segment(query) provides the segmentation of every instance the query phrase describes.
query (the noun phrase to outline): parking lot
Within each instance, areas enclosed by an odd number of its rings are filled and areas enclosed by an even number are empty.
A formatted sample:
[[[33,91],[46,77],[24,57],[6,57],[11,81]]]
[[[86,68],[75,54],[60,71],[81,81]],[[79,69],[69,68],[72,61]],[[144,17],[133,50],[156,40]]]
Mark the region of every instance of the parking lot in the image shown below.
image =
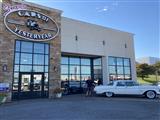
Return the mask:
[[[119,97],[107,98],[102,96],[86,97],[82,94],[78,94],[80,95],[71,95],[63,96],[63,98],[59,99],[37,99],[27,100],[15,101],[11,103],[0,105],[0,120],[159,120],[160,118],[160,103],[158,98],[153,100],[145,99],[147,98],[135,97]]]

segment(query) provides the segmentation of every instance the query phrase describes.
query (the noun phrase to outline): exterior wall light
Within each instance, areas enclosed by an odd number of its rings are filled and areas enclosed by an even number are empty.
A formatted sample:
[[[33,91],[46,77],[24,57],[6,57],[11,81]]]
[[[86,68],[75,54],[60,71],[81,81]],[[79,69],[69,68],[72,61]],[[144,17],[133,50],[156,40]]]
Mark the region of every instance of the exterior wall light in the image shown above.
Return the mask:
[[[75,39],[77,42],[78,40],[78,36],[76,34]]]
[[[103,39],[102,44],[105,45],[105,41]]]
[[[7,65],[5,63],[2,68],[3,72],[6,72],[7,70]]]
[[[125,48],[127,48],[127,44],[125,42]]]
[[[55,71],[53,72],[58,72],[58,69],[55,65],[53,69]]]

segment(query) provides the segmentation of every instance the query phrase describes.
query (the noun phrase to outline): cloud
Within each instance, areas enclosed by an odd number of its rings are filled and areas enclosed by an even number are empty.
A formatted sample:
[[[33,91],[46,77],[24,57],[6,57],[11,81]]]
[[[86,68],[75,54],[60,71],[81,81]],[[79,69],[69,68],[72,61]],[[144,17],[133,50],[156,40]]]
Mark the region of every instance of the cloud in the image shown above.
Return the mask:
[[[105,7],[98,7],[96,8],[97,12],[106,12],[110,9],[109,8],[108,6],[103,6]]]
[[[105,13],[109,11],[114,10],[117,6],[118,8],[118,4],[119,5],[117,1],[115,1],[111,3],[110,4],[99,7],[96,8],[97,12],[101,12]]]

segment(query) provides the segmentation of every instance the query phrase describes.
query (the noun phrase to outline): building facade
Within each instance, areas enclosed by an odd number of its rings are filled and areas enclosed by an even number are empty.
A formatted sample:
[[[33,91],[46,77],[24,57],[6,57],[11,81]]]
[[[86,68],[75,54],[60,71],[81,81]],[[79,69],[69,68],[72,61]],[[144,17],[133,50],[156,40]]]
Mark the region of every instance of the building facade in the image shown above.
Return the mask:
[[[53,90],[57,87],[64,87],[71,88],[69,92],[73,92],[79,88],[83,90],[85,86],[85,82],[89,76],[96,82],[100,81],[102,84],[106,84],[111,81],[120,79],[123,80],[136,80],[135,59],[134,51],[133,34],[117,30],[75,20],[61,16],[62,11],[27,2],[8,0],[2,0],[1,4],[0,35],[0,82],[9,84],[8,101],[16,99],[39,98],[52,98],[54,95]]]

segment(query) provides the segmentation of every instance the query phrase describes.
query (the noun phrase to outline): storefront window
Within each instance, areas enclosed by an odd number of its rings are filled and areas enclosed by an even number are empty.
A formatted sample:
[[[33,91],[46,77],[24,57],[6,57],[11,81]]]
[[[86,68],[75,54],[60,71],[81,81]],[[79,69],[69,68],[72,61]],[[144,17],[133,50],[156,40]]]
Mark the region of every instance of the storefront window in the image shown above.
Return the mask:
[[[34,56],[33,64],[38,65],[44,65],[44,55],[37,54],[34,54],[33,58]],[[48,63],[48,60],[47,61]]]
[[[62,57],[61,60],[61,64],[67,64],[68,66],[68,57]]]
[[[116,65],[116,58],[114,57],[110,57],[109,60],[109,65]]]
[[[95,60],[94,58],[93,64],[96,65],[101,65],[101,58],[96,58]]]
[[[70,72],[69,70],[70,74],[80,74],[80,66],[79,66],[74,65],[70,66]]]
[[[31,42],[23,42],[25,41],[21,42],[21,52],[23,52],[32,53],[33,47],[33,43]]]
[[[37,44],[34,44],[34,53],[40,53],[44,54],[44,44],[39,43],[35,43]]]
[[[21,62],[19,63],[24,64],[32,64],[32,54],[21,53]]]
[[[93,60],[93,68],[94,78],[95,84],[96,82],[99,86],[99,84],[103,84],[102,77],[102,59],[101,58],[97,58]]]
[[[91,74],[91,67],[89,66],[81,66],[81,74]]]
[[[71,58],[69,59],[70,61],[69,60],[70,64],[75,65],[80,65],[80,59],[78,58]]]
[[[63,87],[65,83],[65,86],[72,87],[75,85],[75,87],[85,87],[85,83],[88,78],[92,76],[92,78],[96,81],[101,80],[102,82],[102,71],[101,62],[101,58],[93,58],[95,59],[88,58],[76,57],[65,56],[61,57],[61,78],[63,85],[62,83]],[[92,69],[94,70],[91,70]]]
[[[83,58],[81,60],[81,65],[89,65],[90,67],[91,63],[90,59],[85,58],[87,59]]]
[[[20,41],[16,41],[16,49],[14,50],[19,51],[20,51]]]
[[[33,72],[44,72],[44,67],[42,66],[35,66],[34,64],[33,68]]]
[[[124,74],[124,70],[122,69],[125,67],[121,66],[117,66],[117,74]]]
[[[68,74],[68,65],[61,65],[61,74]]]
[[[15,53],[14,70],[14,75],[13,86],[13,90],[18,90],[18,81],[19,83],[18,75],[24,73],[29,73],[27,74],[35,73],[39,73],[44,74],[44,79],[45,77],[44,84],[44,90],[48,89],[48,76],[49,54],[49,45],[46,43],[41,43],[25,41],[19,41],[17,40],[15,44]],[[22,83],[22,80],[21,81]]]
[[[15,53],[15,64],[19,64],[20,61],[18,60],[20,60],[19,55],[20,57],[20,53]]]
[[[20,65],[20,72],[32,72],[32,66],[30,65]]]
[[[121,58],[117,58],[117,65],[123,66],[123,59]]]
[[[18,71],[18,66],[20,66],[20,71],[18,72],[44,72],[45,69],[45,72],[48,72],[48,65],[49,55],[47,54],[49,49],[49,45],[45,43],[46,44],[40,43],[32,42],[16,41],[15,58],[15,71]],[[20,64],[19,62],[20,60]]]
[[[116,74],[116,66],[109,66],[109,73],[112,74]]]
[[[45,65],[48,65],[49,63],[48,59],[50,59],[48,57],[50,56],[46,55],[45,56]]]
[[[130,59],[128,58],[112,57],[109,57],[109,67],[108,65],[109,71],[109,79],[112,80],[122,80],[126,79],[127,80],[131,80],[131,70]]]
[[[45,44],[45,54],[49,54],[49,45],[47,44]]]

